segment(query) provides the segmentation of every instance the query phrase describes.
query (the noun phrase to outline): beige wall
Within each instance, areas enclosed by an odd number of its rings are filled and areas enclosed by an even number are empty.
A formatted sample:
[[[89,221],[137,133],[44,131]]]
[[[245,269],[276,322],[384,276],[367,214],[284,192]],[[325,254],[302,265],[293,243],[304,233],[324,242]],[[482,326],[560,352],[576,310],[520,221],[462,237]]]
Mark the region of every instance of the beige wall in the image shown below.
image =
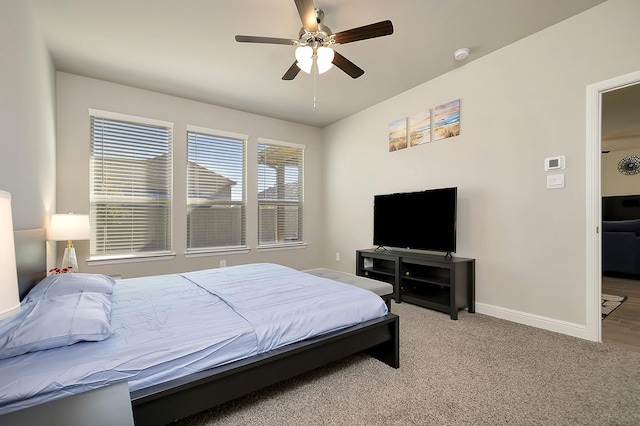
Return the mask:
[[[70,74],[57,72],[57,198],[58,212],[89,213],[89,108],[109,111],[161,120],[174,123],[173,245],[176,256],[174,260],[128,263],[109,265],[87,265],[89,241],[74,242],[78,256],[80,270],[89,272],[117,274],[127,277],[218,267],[222,258],[229,265],[256,262],[276,262],[299,269],[315,268],[321,265],[322,234],[318,224],[322,223],[322,150],[321,131],[317,128],[264,117],[170,96]],[[304,240],[308,244],[307,248],[256,252],[257,240],[257,210],[255,202],[249,202],[247,209],[247,243],[251,250],[249,254],[228,254],[185,259],[186,241],[186,125],[191,125],[248,135],[248,164],[256,164],[258,137],[305,145],[305,169]],[[256,170],[247,168],[247,200],[255,200],[257,196]],[[62,255],[61,242],[58,251]]]
[[[611,0],[586,12],[468,64],[325,129],[325,224],[327,237],[324,252],[324,266],[351,272],[355,271],[355,249],[372,247],[372,203],[374,194],[451,186],[458,186],[458,255],[477,259],[476,297],[479,311],[533,323],[544,328],[584,328],[586,321],[586,132],[586,87],[591,84],[640,69],[640,56],[627,54],[636,50],[640,34],[637,18],[640,14],[640,2],[633,0]],[[387,127],[390,122],[455,99],[461,99],[461,136],[395,152],[388,152]],[[566,155],[565,189],[547,190],[544,157]],[[335,252],[341,252],[341,261],[335,261]]]
[[[0,189],[11,192],[14,230],[45,227],[55,202],[55,75],[52,62],[38,31],[28,3],[21,0],[1,0],[0,6]]]

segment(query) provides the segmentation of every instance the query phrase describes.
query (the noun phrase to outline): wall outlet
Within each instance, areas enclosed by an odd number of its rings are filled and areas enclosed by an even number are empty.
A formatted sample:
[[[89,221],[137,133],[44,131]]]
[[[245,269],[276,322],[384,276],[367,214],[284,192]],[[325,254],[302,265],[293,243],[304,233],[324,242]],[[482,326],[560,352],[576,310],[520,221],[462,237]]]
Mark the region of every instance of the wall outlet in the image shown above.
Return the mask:
[[[226,260],[222,259],[224,260],[220,260],[220,267],[223,268],[221,267],[226,267]]]
[[[336,252],[335,259],[336,261],[340,261],[340,252]]]

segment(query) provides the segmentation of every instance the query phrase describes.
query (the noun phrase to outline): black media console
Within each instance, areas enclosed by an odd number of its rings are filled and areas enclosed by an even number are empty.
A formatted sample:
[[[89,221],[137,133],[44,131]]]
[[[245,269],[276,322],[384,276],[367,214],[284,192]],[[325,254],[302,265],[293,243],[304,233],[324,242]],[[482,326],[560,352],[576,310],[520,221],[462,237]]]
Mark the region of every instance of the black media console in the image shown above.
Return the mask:
[[[470,313],[475,313],[475,259],[456,257],[448,257],[407,251],[364,249],[356,251],[356,274],[362,276],[386,282],[393,285],[394,290],[392,296],[398,304],[403,301],[451,314],[450,318],[456,320],[460,309],[467,308]]]

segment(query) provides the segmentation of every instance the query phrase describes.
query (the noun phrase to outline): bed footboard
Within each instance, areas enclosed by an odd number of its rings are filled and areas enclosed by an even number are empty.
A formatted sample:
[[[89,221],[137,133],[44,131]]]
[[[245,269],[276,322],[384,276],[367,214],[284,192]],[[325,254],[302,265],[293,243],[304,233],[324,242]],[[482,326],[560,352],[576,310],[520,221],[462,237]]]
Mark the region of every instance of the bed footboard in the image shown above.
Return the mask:
[[[389,314],[384,317],[366,322],[335,332],[293,344],[255,356],[137,391],[131,392],[131,399],[136,426],[166,424],[213,407],[359,352],[364,351],[394,368],[399,368],[399,317],[393,314]]]

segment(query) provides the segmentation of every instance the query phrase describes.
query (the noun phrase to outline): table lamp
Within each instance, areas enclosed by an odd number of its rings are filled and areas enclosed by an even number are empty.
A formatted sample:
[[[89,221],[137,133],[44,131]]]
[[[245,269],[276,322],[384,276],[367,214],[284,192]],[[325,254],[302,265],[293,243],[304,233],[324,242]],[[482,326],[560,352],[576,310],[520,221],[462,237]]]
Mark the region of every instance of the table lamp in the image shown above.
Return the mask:
[[[15,251],[11,204],[11,194],[5,191],[0,190],[0,320],[5,319],[19,312],[20,308],[20,304]]]
[[[48,239],[55,241],[62,241],[66,240],[67,242],[61,266],[61,269],[71,267],[72,272],[78,272],[78,266],[76,254],[72,240],[86,240],[90,238],[90,227],[89,216],[85,214],[76,214],[70,213],[68,214],[56,214],[52,215],[48,232]]]

